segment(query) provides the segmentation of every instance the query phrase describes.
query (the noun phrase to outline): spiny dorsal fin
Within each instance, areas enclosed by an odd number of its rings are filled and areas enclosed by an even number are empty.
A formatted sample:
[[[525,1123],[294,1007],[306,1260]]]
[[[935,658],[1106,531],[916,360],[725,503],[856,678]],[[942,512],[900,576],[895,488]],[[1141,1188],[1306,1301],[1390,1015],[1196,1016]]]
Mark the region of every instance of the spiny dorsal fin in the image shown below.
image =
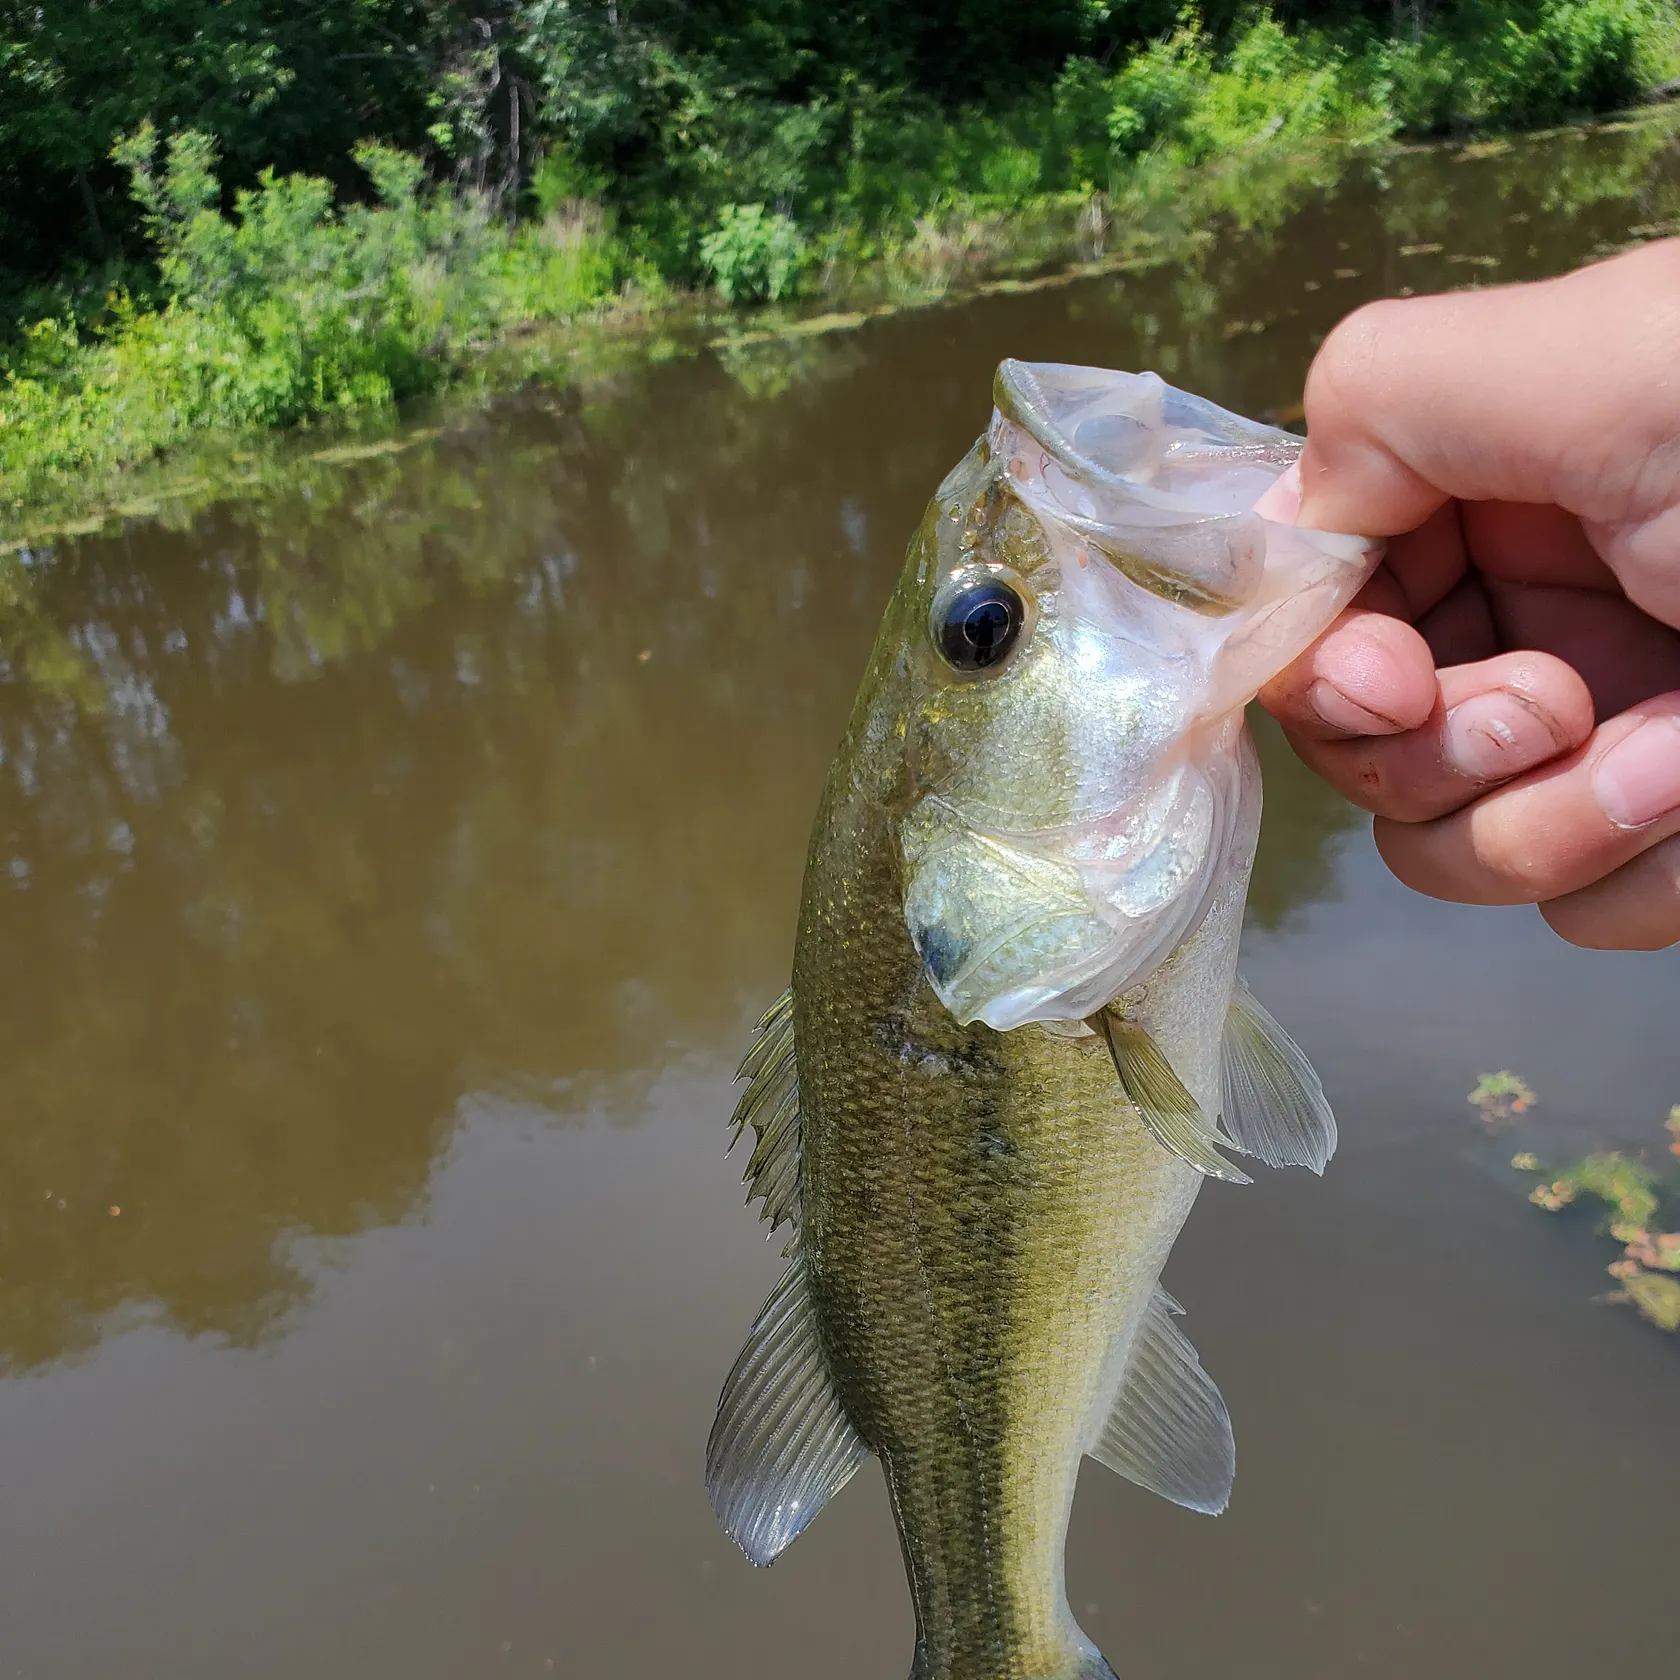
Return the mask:
[[[1338,1141],[1336,1124],[1318,1077],[1303,1052],[1239,979],[1229,1005],[1222,1050],[1223,1124],[1237,1148],[1271,1166],[1304,1166],[1321,1175]]]
[[[1234,1443],[1227,1409],[1216,1385],[1203,1370],[1192,1344],[1172,1320],[1183,1309],[1158,1286],[1137,1334],[1122,1386],[1091,1457],[1138,1485],[1184,1507],[1211,1515],[1225,1510],[1234,1474]]]
[[[799,1253],[765,1305],[724,1388],[708,1445],[706,1479],[709,1498],[722,1526],[756,1566],[767,1566],[791,1544],[868,1455],[868,1449],[845,1415],[821,1352],[811,1311],[804,1258]]]
[[[1218,1151],[1219,1136],[1207,1125],[1198,1106],[1147,1029],[1104,1008],[1088,1019],[1088,1024],[1106,1040],[1124,1091],[1157,1143],[1206,1175],[1245,1185],[1253,1181]]]
[[[745,1172],[749,1201],[762,1200],[761,1216],[770,1223],[772,1234],[782,1223],[800,1223],[800,1120],[791,991],[782,994],[761,1019],[753,1042],[736,1075],[749,1081],[734,1110],[731,1149],[749,1124],[753,1127],[756,1143]]]

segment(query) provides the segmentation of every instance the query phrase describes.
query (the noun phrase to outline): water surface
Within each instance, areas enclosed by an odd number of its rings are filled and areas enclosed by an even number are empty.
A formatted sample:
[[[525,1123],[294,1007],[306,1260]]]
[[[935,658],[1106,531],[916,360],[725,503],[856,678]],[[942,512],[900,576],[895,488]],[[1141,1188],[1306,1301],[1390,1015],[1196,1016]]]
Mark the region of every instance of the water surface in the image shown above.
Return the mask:
[[[7,563],[0,727],[0,1676],[357,1680],[540,1675],[859,1680],[908,1668],[911,1619],[879,1477],[869,1469],[772,1573],[753,1572],[712,1523],[699,1474],[715,1392],[777,1268],[723,1156],[732,1072],[754,1017],[785,983],[803,847],[817,792],[907,537],[933,487],[985,423],[991,370],[1002,355],[1150,367],[1233,408],[1290,421],[1315,342],[1362,298],[1552,272],[1668,226],[1680,209],[1680,160],[1664,130],[1644,128],[1485,150],[1416,152],[1173,264],[874,321],[859,331],[706,352],[570,396],[535,389],[384,457],[299,474],[290,493],[216,507],[180,531],[144,523]],[[1385,877],[1362,822],[1268,742],[1268,820],[1246,948],[1249,978],[1315,1058],[1342,1119],[1344,1145],[1324,1182],[1291,1173],[1206,1189],[1167,1274],[1236,1420],[1240,1471],[1230,1514],[1199,1519],[1088,1466],[1068,1548],[1074,1607],[1124,1675],[1580,1677],[1672,1662],[1673,1515],[1680,1506],[1680,1347],[1596,1296],[1612,1249],[1524,1204],[1510,1150],[1652,1145],[1680,1088],[1676,958],[1569,951],[1529,911],[1474,911],[1416,900]],[[1463,1098],[1478,1072],[1517,1067],[1543,1098],[1521,1138],[1483,1139]]]

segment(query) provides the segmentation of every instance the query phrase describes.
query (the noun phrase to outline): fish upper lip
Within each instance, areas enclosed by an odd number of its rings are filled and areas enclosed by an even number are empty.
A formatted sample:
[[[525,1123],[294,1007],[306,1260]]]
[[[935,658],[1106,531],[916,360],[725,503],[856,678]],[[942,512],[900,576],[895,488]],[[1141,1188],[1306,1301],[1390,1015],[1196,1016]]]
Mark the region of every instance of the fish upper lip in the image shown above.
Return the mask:
[[[1051,417],[1051,405],[1032,364],[1010,357],[1001,362],[994,379],[993,398],[998,415],[1030,437],[1071,476],[1092,481],[1095,487],[1123,494],[1129,501],[1155,511],[1183,516],[1184,521],[1234,517],[1209,511],[1186,496],[1158,488],[1106,466],[1078,446],[1068,432]],[[1266,434],[1274,430],[1209,404],[1209,408],[1255,434],[1247,444],[1234,441],[1202,451],[1210,462],[1267,457],[1272,447]],[[1072,510],[1067,512],[1076,520],[1082,517]]]

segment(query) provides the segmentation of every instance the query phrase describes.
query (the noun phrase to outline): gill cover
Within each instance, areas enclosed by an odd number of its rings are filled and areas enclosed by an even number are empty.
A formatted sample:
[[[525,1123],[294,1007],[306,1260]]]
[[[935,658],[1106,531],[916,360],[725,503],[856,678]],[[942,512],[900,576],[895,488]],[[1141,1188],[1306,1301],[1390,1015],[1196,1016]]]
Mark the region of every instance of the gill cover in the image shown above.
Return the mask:
[[[1029,1021],[1079,1021],[1141,980],[1193,932],[1205,912],[1231,837],[1244,777],[1256,774],[1243,740],[1241,711],[1260,686],[1316,638],[1366,579],[1379,551],[1363,538],[1302,531],[1256,517],[1252,506],[1299,454],[1300,439],[1234,415],[1149,375],[1006,360],[998,369],[990,430],[939,489],[922,528],[913,580],[915,696],[906,726],[914,802],[900,823],[907,923],[933,988],[957,1019],[1005,1030]]]

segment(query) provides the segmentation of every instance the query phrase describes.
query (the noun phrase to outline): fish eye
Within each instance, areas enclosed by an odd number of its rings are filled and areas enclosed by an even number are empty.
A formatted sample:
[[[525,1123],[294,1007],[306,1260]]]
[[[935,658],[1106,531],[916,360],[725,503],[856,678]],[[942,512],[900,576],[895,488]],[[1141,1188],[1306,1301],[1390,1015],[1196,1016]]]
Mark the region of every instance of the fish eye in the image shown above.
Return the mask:
[[[1015,588],[1000,579],[991,578],[966,585],[936,602],[932,621],[936,643],[945,661],[958,671],[975,673],[1003,662],[1016,644],[1027,619],[1026,604]]]

